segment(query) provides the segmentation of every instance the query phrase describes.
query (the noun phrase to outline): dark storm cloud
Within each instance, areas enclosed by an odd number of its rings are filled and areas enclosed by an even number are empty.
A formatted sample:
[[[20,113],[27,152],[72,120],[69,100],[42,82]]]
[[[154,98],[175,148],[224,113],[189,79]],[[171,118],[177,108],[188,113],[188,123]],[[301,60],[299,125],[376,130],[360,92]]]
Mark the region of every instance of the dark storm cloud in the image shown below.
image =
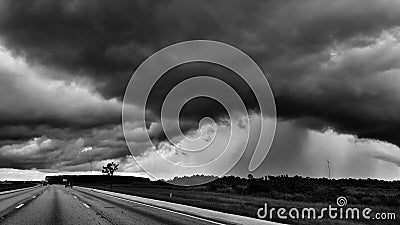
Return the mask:
[[[187,5],[188,9],[183,11],[176,19],[174,15],[178,9],[174,2],[122,1],[116,4],[108,1],[29,1],[17,2],[9,1],[2,6],[1,13],[0,32],[7,47],[13,50],[15,54],[26,56],[31,62],[52,66],[70,71],[79,75],[87,74],[97,81],[99,90],[107,97],[121,97],[131,74],[141,61],[155,50],[173,42],[185,40],[190,36],[186,34],[193,32],[192,38],[207,36],[215,30],[214,28],[198,32],[194,27],[190,29],[183,29],[181,34],[170,31],[187,23],[180,21],[195,10],[192,6]],[[198,13],[197,19],[191,15],[196,25],[204,25],[213,27],[212,18],[203,17],[203,10]],[[160,37],[166,37],[165,41]]]
[[[298,1],[255,1],[250,4],[245,1],[158,1],[62,1],[40,0],[36,1],[6,1],[0,7],[0,39],[2,44],[16,56],[23,56],[33,65],[41,65],[64,73],[46,74],[53,79],[72,81],[83,77],[89,79],[94,88],[106,99],[115,97],[121,99],[132,72],[143,60],[157,50],[177,42],[194,39],[209,39],[221,41],[234,45],[247,53],[270,75],[269,79],[276,98],[278,114],[281,119],[295,120],[298,125],[317,130],[322,130],[331,127],[340,132],[354,134],[361,137],[384,140],[400,145],[400,135],[397,131],[400,126],[400,94],[397,90],[400,54],[398,43],[387,37],[391,35],[399,40],[400,4],[397,0],[387,1],[359,0],[319,1],[310,0]],[[113,117],[108,117],[109,111],[92,118],[90,114],[97,111],[95,106],[83,115],[74,111],[82,108],[72,108],[65,117],[58,118],[59,111],[55,110],[53,114],[37,109],[36,117],[16,114],[6,106],[2,123],[10,126],[29,123],[57,125],[52,123],[60,121],[67,125],[77,123],[81,125],[87,123],[92,126],[102,126],[108,123],[118,123],[120,117],[110,105]],[[188,106],[184,112],[186,120],[197,120],[203,115],[220,116],[223,110],[207,101],[207,107]],[[170,86],[161,86],[153,93],[150,108],[157,114],[165,92]],[[195,67],[174,70],[162,83],[173,84],[182,73],[194,73],[199,69]],[[252,95],[245,89],[236,88],[242,90],[248,108],[256,109]],[[205,68],[204,72],[216,73],[215,77],[224,78],[228,72]],[[243,87],[238,80],[232,79],[229,84]],[[11,134],[3,140],[19,139]],[[31,137],[30,132],[21,136]],[[25,104],[37,102],[32,99]]]
[[[97,138],[102,139],[106,139],[108,134],[108,137],[112,137],[117,140],[123,140],[123,135],[120,126],[110,125],[96,126],[98,127],[82,128],[68,127],[66,128],[54,127],[47,125],[38,125],[40,126],[32,125],[17,125],[15,126],[4,126],[0,127],[0,140],[8,143],[16,143],[28,141],[36,137],[44,136],[51,139],[67,140],[72,140],[81,137],[95,136]],[[112,136],[109,133],[113,132]],[[0,146],[3,146],[0,141]],[[92,143],[88,143],[89,145]]]
[[[114,127],[108,127],[96,128],[74,132],[70,130],[46,129],[45,133],[50,135],[46,136],[35,137],[25,141],[12,141],[2,142],[0,149],[0,167],[5,168],[28,169],[32,168],[43,169],[66,170],[66,168],[88,163],[92,161],[96,162],[113,159],[124,158],[130,154],[128,149],[124,140],[121,140],[122,132],[121,125]],[[13,128],[17,130],[28,129],[23,127]],[[35,133],[35,130],[30,131]]]
[[[258,113],[259,109],[256,97],[248,84],[241,77],[231,70],[220,65],[202,62],[195,62],[181,65],[173,68],[165,73],[153,86],[148,98],[146,106],[149,111],[158,113],[157,117],[161,117],[161,108],[166,97],[169,92],[180,83],[188,79],[200,76],[204,76],[215,77],[228,84],[235,90],[242,99],[247,99],[244,102],[245,107]],[[181,127],[184,131],[193,128],[193,123],[189,123],[192,121],[197,125],[200,120],[205,117],[210,117],[219,122],[227,116],[227,110],[218,101],[205,97],[198,97],[187,102],[183,107],[180,113],[180,117],[182,118]],[[206,87],[210,85],[206,83],[199,83],[200,81],[195,85]],[[183,88],[178,95],[183,96],[187,90]],[[208,94],[212,95],[211,90]]]

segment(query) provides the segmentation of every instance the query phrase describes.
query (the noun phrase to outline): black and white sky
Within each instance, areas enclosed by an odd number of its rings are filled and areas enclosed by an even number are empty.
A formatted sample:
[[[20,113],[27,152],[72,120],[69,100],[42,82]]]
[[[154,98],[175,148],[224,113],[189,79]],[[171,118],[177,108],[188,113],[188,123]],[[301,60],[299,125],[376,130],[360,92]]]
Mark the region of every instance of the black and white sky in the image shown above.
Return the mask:
[[[168,1],[46,0],[24,1],[0,0],[0,179],[42,179],[47,174],[74,173],[90,173],[91,168],[98,173],[105,162],[113,161],[121,163],[119,174],[146,175],[131,157],[122,131],[121,112],[124,92],[133,73],[142,61],[160,49],[182,41],[204,39],[224,42],[245,51],[266,73],[275,97],[278,119],[276,137],[266,161],[254,173],[256,177],[271,174],[296,174],[315,177],[327,176],[326,160],[331,160],[332,176],[389,179],[400,179],[400,0],[353,0],[215,1]],[[182,75],[200,71],[227,79],[229,71],[208,65],[197,64],[178,67],[160,82],[148,110],[156,112],[162,96]],[[197,120],[206,114],[218,119],[224,117],[219,107],[192,104],[185,116],[185,130],[197,129]],[[128,134],[136,147],[132,154],[143,163],[152,163],[152,152],[144,140],[144,130],[132,123]],[[244,176],[248,174],[247,166],[251,153],[247,153],[229,174]],[[149,129],[154,137],[159,137],[159,148],[171,151],[171,147],[163,138],[155,121]],[[252,98],[247,96],[246,102],[250,108],[254,107]],[[257,110],[253,110],[252,117],[257,117]],[[218,123],[222,130],[226,125]]]

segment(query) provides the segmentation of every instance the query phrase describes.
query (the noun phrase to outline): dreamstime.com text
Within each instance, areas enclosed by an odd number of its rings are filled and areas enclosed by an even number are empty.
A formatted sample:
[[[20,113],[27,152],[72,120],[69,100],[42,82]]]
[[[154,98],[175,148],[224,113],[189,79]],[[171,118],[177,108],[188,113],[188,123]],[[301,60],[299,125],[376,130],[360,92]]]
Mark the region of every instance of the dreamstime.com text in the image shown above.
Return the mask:
[[[312,207],[304,208],[283,208],[285,207],[277,208],[273,207],[269,208],[267,203],[264,204],[264,207],[259,208],[257,212],[258,218],[263,219],[267,219],[271,220],[275,218],[283,219],[315,219],[313,220],[330,218],[331,219],[353,219],[357,220],[359,219],[386,220],[395,220],[397,215],[393,212],[376,212],[374,213],[372,209],[367,207],[365,208],[350,207],[346,207],[347,203],[347,199],[341,196],[337,198],[337,203],[336,201],[338,207],[330,205],[327,207],[317,209]]]

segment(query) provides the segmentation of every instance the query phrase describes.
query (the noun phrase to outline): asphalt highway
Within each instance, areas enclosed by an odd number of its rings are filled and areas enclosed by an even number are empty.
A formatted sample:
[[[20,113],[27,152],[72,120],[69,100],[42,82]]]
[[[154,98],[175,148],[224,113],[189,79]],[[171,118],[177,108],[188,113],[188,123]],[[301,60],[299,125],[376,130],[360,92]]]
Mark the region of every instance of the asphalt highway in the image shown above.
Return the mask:
[[[142,225],[149,224],[180,224],[184,225],[193,224],[221,224],[221,223],[201,218],[174,212],[137,203],[127,200],[116,198],[88,190],[77,188],[66,188],[60,185],[49,185],[51,186],[37,188],[3,195],[0,195],[0,224],[21,225],[35,224],[39,225],[54,224],[58,225],[69,224],[138,224]]]

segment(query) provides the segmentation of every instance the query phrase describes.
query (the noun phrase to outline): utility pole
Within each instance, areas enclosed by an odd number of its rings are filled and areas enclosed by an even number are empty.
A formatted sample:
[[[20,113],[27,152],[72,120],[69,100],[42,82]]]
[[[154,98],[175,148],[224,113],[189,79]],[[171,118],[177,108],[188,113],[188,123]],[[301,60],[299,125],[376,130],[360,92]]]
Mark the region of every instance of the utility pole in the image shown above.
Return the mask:
[[[328,170],[329,180],[331,177],[330,164],[329,160],[327,160],[327,164]]]

